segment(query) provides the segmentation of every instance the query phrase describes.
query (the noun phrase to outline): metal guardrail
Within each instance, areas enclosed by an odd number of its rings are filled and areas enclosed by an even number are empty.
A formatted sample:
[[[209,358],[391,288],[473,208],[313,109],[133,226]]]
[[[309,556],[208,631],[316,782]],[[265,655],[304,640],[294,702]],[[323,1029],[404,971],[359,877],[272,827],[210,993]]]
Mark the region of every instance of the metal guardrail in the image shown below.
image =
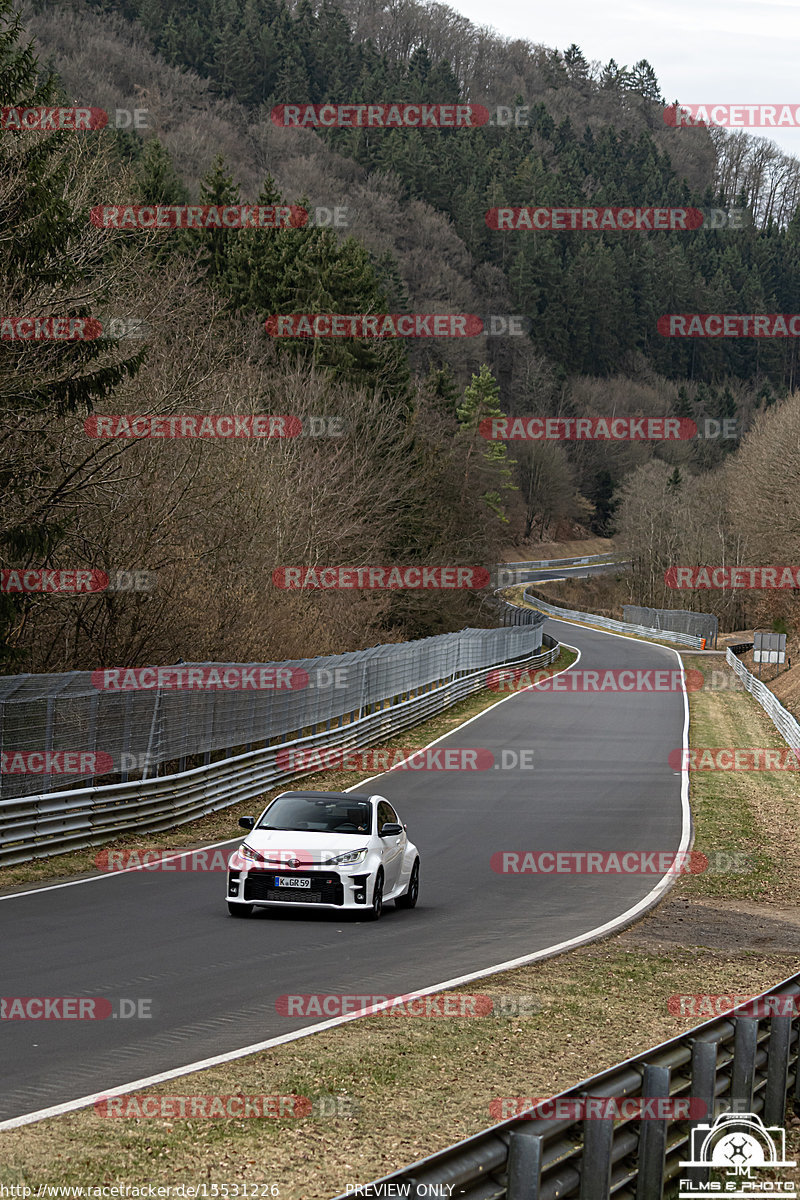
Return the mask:
[[[526,590],[523,594],[525,600],[547,615],[562,619],[589,623],[614,632],[633,633],[678,643],[700,649],[702,641],[700,637],[678,632],[670,632],[649,627],[636,625],[613,619],[554,606],[532,595]]]
[[[428,684],[404,698],[389,697],[374,704],[371,711],[361,710],[331,721],[307,735],[176,774],[151,779],[0,800],[0,865],[10,865],[106,843],[123,832],[166,830],[261,794],[284,782],[309,775],[320,768],[299,770],[279,761],[290,749],[335,748],[350,749],[378,744],[426,720],[486,686],[487,664],[478,670],[455,672],[450,680]],[[547,651],[501,658],[496,665],[539,666],[553,662],[560,654],[560,644],[544,634]],[[538,652],[540,641],[535,637],[541,623],[530,631]]]
[[[608,552],[602,554],[579,557],[542,560],[521,561],[498,564],[498,568],[529,568],[533,569],[540,568],[544,569],[555,567],[610,563],[627,563],[631,561],[627,552]]]
[[[709,1117],[692,1120],[556,1119],[539,1116],[540,1104],[418,1162],[373,1182],[364,1189],[364,1196],[451,1197],[455,1200],[608,1200],[660,1200],[665,1184],[680,1175],[697,1183],[707,1182],[708,1168],[681,1168],[680,1162],[689,1158],[691,1130],[723,1111],[759,1114],[766,1125],[783,1125],[787,1098],[800,1099],[800,1017],[794,1000],[794,1015],[740,1016],[731,1013],[713,1019],[558,1094],[557,1099],[651,1097],[691,1098],[704,1102]],[[800,996],[800,973],[761,995]]]
[[[752,642],[741,646],[729,647],[726,652],[726,661],[743,684],[746,690],[752,695],[765,711],[790,747],[794,749],[800,749],[800,725],[793,715],[780,703],[772,691],[751,673],[736,656],[734,650],[742,651],[752,648]]]

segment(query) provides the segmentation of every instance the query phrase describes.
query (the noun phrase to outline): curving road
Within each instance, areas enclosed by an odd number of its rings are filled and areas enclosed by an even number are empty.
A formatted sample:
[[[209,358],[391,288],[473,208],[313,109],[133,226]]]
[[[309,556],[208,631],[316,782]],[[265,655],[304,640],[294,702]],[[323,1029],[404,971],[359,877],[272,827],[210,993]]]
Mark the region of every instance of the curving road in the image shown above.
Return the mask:
[[[668,765],[668,752],[684,743],[684,693],[590,694],[528,691],[513,696],[445,738],[448,747],[488,747],[495,753],[533,749],[535,769],[454,773],[397,770],[374,781],[372,789],[395,801],[422,856],[421,898],[417,910],[402,913],[389,906],[380,923],[345,923],[338,914],[282,912],[234,922],[226,912],[223,874],[135,872],[0,898],[0,996],[96,996],[152,999],[150,1020],[0,1021],[0,1121],[7,1121],[295,1031],[310,1021],[277,1014],[275,998],[284,993],[399,993],[430,987],[535,954],[611,923],[653,893],[658,876],[500,875],[490,870],[490,855],[498,850],[675,850],[688,835],[684,781]],[[666,648],[548,621],[547,630],[582,650],[580,668],[677,668],[678,658]]]
[[[582,565],[563,567],[516,569],[520,578],[515,581],[519,583],[532,584],[543,582],[570,579],[583,579],[592,575],[618,573],[622,570],[623,566],[627,567],[631,564],[607,563],[606,564]]]

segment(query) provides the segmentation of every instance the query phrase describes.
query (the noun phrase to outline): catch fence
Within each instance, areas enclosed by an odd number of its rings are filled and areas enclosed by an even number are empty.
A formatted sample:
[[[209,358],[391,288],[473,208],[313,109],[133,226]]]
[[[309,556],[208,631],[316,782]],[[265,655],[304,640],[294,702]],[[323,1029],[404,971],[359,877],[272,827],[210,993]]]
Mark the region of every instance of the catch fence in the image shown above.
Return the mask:
[[[658,630],[688,633],[706,639],[707,648],[716,647],[718,632],[718,618],[711,614],[696,613],[688,610],[672,609],[661,609],[632,605],[623,605],[623,615],[625,622],[651,627]]]
[[[492,630],[469,629],[455,634],[324,659],[306,660],[311,671],[334,672],[327,677],[311,676],[320,685],[293,692],[244,693],[256,711],[242,715],[242,697],[216,691],[166,697],[179,703],[167,710],[183,718],[177,731],[156,720],[158,692],[128,692],[117,732],[120,746],[137,742],[162,755],[160,766],[171,765],[167,757],[182,751],[184,756],[170,773],[116,783],[0,798],[0,866],[106,843],[125,831],[166,830],[239,802],[259,797],[280,784],[317,772],[319,766],[299,770],[291,750],[354,749],[381,744],[487,686],[487,670],[500,666],[541,667],[556,660],[561,646],[542,631],[542,620],[535,624]],[[81,726],[73,716],[71,734],[89,748],[102,726],[103,709],[100,697],[90,696]],[[54,743],[59,714],[53,696],[43,703]],[[34,741],[19,722],[14,728],[18,743],[29,745]],[[214,744],[222,758],[213,763],[205,738],[216,733]],[[21,778],[41,786],[41,776],[4,775],[4,783]],[[201,765],[185,766],[190,753],[202,757]],[[181,708],[180,699],[199,701],[200,705]],[[139,703],[145,708],[137,724],[133,722]],[[80,691],[68,704],[87,699]],[[220,717],[226,720],[202,720],[207,713]],[[336,677],[337,669],[357,674]],[[196,729],[187,724],[197,712]],[[237,744],[249,735],[252,744]]]
[[[79,779],[127,780],[136,774],[148,778],[168,770],[183,771],[189,765],[208,765],[214,757],[225,757],[335,723],[355,719],[383,705],[445,683],[467,673],[536,652],[541,646],[543,617],[533,612],[519,628],[471,629],[405,643],[389,644],[339,655],[266,664],[182,663],[171,667],[0,677],[0,745],[5,755],[52,754],[96,755],[73,763],[76,771],[66,781],[48,776],[48,790],[58,782],[74,787]],[[0,798],[27,795],[41,791],[42,777],[29,773],[0,774]],[[98,763],[102,770],[81,772],[82,766]]]

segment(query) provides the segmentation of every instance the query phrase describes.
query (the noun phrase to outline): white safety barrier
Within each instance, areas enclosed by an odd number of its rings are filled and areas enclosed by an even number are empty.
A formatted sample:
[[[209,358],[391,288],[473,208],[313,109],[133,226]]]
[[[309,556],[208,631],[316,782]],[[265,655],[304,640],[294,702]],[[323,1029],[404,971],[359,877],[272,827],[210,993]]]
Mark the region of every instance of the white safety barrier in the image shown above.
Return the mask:
[[[703,639],[693,635],[677,632],[671,632],[627,623],[593,614],[560,608],[531,595],[526,591],[524,595],[525,600],[547,615],[562,619],[589,623],[614,632],[632,633],[689,646],[695,648],[701,648]]]
[[[729,647],[726,653],[726,661],[743,684],[745,688],[758,702],[791,748],[800,750],[800,725],[791,713],[783,707],[771,690],[749,671]]]

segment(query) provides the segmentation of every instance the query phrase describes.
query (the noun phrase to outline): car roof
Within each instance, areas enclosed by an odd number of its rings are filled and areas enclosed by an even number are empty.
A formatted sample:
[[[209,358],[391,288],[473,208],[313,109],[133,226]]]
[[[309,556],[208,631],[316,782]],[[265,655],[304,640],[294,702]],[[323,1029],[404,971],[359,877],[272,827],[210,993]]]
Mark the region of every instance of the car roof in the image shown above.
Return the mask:
[[[359,802],[367,802],[376,797],[372,794],[365,794],[348,792],[326,791],[296,790],[290,790],[280,794],[281,797],[291,796],[290,797],[323,799],[327,798]]]

